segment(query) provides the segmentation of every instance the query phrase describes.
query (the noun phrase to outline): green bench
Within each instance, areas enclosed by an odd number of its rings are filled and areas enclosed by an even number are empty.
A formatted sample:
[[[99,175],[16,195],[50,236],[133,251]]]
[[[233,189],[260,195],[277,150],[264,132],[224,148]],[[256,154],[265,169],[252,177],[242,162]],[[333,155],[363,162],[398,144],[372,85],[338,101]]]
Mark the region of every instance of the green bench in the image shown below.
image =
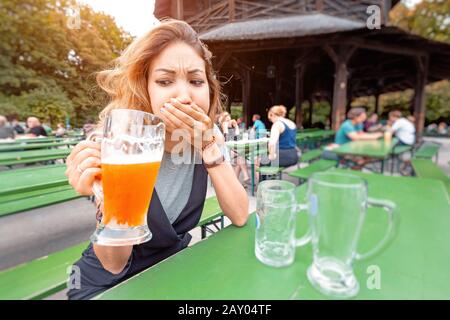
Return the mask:
[[[66,284],[69,274],[68,268],[81,257],[82,251],[88,246],[89,242],[85,242],[74,246],[70,247],[63,250],[35,260],[28,262],[0,272],[0,300],[37,300],[42,299],[66,288]]]
[[[18,193],[13,193],[1,196],[0,197],[0,216],[4,216],[37,208],[83,197],[75,191],[70,185],[63,185],[61,186],[56,186],[47,188],[40,190],[34,190]]]
[[[49,205],[74,199],[81,197],[68,183],[68,179],[65,175],[65,165],[48,165],[50,166],[32,167],[0,172],[0,216],[7,215]]]
[[[427,159],[419,159],[415,158],[410,161],[416,176],[420,178],[425,178],[439,180],[443,182],[447,191],[447,193],[450,197],[450,179],[442,169],[431,160]]]
[[[70,153],[72,149],[66,148],[68,149],[49,149],[21,151],[11,152],[6,152],[0,153],[0,166],[6,166],[10,167],[14,165],[21,164],[34,163],[46,161],[51,161],[59,159],[65,159]]]
[[[275,177],[281,180],[282,178],[282,171],[286,168],[282,167],[266,166],[262,166],[256,169],[257,173],[258,172],[260,177],[259,181],[263,181],[262,176],[264,176]]]
[[[64,164],[59,164],[55,165],[49,165],[36,167],[36,166],[24,168],[5,171],[0,171],[0,196],[12,193],[16,193],[60,185],[66,185],[68,180],[65,175],[66,165]]]
[[[391,174],[395,173],[394,172],[394,164],[396,161],[397,165],[397,171],[399,171],[400,161],[399,162],[400,156],[406,152],[413,152],[413,146],[403,145],[397,145],[395,146],[394,146],[391,152]]]
[[[431,160],[434,156],[437,163],[438,159],[438,155],[440,147],[440,145],[436,143],[426,142],[425,143],[421,145],[417,151],[415,151],[413,157],[416,158],[425,159],[429,159]]]
[[[300,181],[309,179],[310,177],[313,173],[325,171],[337,166],[338,162],[334,160],[329,160],[321,159],[312,163],[306,167],[304,168],[298,169],[289,173],[289,176],[299,179],[299,183]]]
[[[300,164],[302,162],[306,162],[308,163],[321,157],[322,151],[322,149],[318,148],[319,149],[314,149],[301,154],[300,160]]]
[[[216,196],[212,196],[214,197],[206,198],[205,202],[200,220],[197,225],[197,227],[201,227],[201,238],[203,239],[207,236],[207,231],[213,233],[214,231],[209,228],[212,224],[217,230],[220,230],[216,223],[220,222],[220,228],[224,228],[224,217]]]

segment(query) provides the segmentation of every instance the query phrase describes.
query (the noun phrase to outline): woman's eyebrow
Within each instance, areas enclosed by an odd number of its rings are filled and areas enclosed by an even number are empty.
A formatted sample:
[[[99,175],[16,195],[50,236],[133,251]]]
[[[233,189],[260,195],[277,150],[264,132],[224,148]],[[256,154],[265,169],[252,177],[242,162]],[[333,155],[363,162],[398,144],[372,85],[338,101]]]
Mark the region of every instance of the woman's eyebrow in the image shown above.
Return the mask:
[[[154,72],[162,72],[174,74],[176,73],[176,71],[172,69],[162,68],[157,68],[159,69],[155,69]],[[204,70],[196,68],[188,71],[189,74],[198,73],[204,73]]]

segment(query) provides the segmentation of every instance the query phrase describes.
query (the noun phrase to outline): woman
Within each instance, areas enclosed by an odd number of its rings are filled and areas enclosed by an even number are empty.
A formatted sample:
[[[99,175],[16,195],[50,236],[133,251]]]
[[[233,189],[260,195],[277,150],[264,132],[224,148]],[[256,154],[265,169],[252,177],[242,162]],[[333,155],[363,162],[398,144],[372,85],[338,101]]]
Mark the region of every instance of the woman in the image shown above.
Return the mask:
[[[81,279],[80,286],[68,290],[69,299],[85,299],[90,298],[183,249],[187,246],[191,238],[187,232],[195,227],[200,218],[206,195],[207,175],[211,177],[221,209],[234,225],[242,226],[246,223],[248,215],[248,199],[244,189],[236,178],[230,165],[224,161],[223,151],[217,142],[224,140],[216,127],[213,134],[205,134],[213,128],[212,120],[220,106],[220,86],[213,73],[210,53],[200,41],[194,30],[185,21],[167,20],[133,42],[116,61],[113,69],[100,72],[97,78],[99,85],[110,95],[111,101],[99,117],[103,120],[113,108],[139,109],[159,116],[166,123],[166,134],[165,151],[147,217],[153,236],[151,240],[140,245],[116,247],[110,247],[90,244],[75,264]],[[70,184],[82,195],[92,195],[92,183],[101,175],[100,162],[100,145],[91,141],[83,141],[74,148],[67,160],[67,174]],[[201,144],[193,142],[193,138],[186,142],[201,161],[179,164],[172,162],[172,156],[180,154],[173,148],[180,142],[171,134],[180,129],[186,130],[190,137],[201,137]],[[201,134],[193,130],[201,127]]]
[[[287,113],[286,107],[281,105],[270,107],[268,114],[268,118],[273,124],[270,132],[269,149],[269,155],[261,160],[262,165],[269,165],[283,167],[288,167],[297,164],[299,158],[296,147],[296,136],[297,128],[295,123],[285,117]]]
[[[233,139],[238,137],[240,133],[240,129],[237,123],[234,119],[231,119],[230,113],[226,112],[222,112],[219,117],[218,121],[219,123],[219,127],[222,133],[227,141],[236,139]]]
[[[222,112],[219,117],[219,126],[223,135],[224,135],[226,141],[237,140],[240,133],[239,127],[236,121],[232,119],[228,112]],[[239,179],[241,171],[244,179],[243,182],[246,188],[250,183],[250,177],[248,172],[245,158],[233,150],[231,150],[230,154],[234,171],[237,178]]]

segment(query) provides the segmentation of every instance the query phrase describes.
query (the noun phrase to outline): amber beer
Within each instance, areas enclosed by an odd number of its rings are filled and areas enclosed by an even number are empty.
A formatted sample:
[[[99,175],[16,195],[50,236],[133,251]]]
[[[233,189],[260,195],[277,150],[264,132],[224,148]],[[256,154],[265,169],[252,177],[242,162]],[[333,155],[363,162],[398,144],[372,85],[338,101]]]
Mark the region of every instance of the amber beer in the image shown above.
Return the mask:
[[[104,195],[104,213],[102,223],[106,225],[112,224],[118,227],[124,226],[131,227],[136,227],[146,224],[146,216],[151,199],[160,166],[160,161],[148,162],[130,162],[130,158],[125,161],[109,161],[106,159],[101,165],[102,169],[102,183]]]

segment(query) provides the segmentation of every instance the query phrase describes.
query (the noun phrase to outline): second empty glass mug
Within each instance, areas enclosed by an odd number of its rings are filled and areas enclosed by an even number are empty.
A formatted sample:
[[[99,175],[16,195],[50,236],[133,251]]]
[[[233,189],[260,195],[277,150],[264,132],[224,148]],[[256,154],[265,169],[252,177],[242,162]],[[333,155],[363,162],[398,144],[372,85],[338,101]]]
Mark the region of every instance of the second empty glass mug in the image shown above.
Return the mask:
[[[395,228],[394,204],[387,200],[380,200],[368,198],[366,181],[356,175],[332,172],[320,172],[312,175],[308,182],[307,203],[303,204],[297,203],[295,195],[295,185],[289,182],[277,180],[264,181],[259,185],[257,197],[255,252],[256,257],[262,262],[270,266],[279,267],[290,265],[294,260],[296,247],[311,242],[313,251],[313,261],[307,272],[307,276],[311,284],[322,293],[335,298],[349,298],[355,296],[359,290],[359,285],[353,271],[352,265],[354,261],[366,258],[380,252],[393,236]],[[373,249],[362,255],[356,250],[365,218],[367,206],[374,206],[383,208],[388,216],[388,226],[384,237]],[[307,212],[309,220],[309,232],[300,239],[296,239],[295,235],[297,214],[300,212]]]

